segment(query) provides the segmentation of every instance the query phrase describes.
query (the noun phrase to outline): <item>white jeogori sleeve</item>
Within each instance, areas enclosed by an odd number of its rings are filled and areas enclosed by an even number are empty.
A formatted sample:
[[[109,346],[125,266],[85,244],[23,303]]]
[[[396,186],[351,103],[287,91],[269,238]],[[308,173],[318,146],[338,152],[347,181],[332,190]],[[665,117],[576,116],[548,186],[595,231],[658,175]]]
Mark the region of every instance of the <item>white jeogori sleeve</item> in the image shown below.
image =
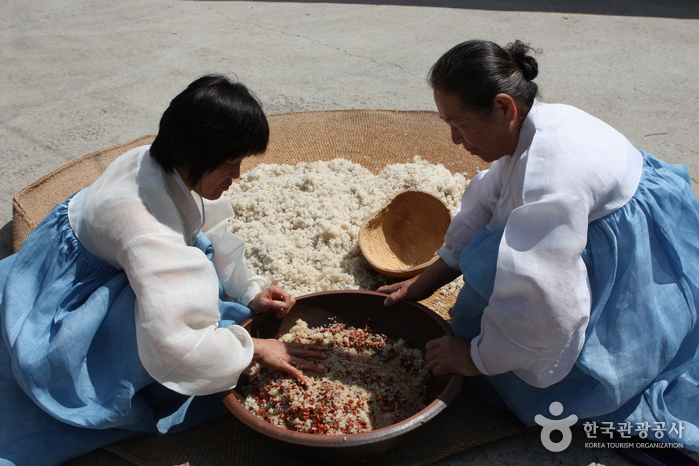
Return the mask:
[[[499,247],[494,289],[481,321],[481,333],[472,341],[472,357],[476,365],[484,374],[491,375],[512,371],[523,380],[533,386],[546,387],[560,380],[569,372],[581,349],[589,316],[590,299],[586,270],[581,255],[586,243],[587,209],[578,199],[545,198],[517,209],[510,215]]]
[[[268,286],[268,282],[264,277],[251,275],[245,261],[245,244],[241,238],[229,231],[228,226],[228,219],[233,216],[233,211],[229,201],[224,198],[214,201],[203,201],[206,214],[206,223],[202,229],[212,242],[214,249],[214,255],[213,262],[225,292],[227,296],[240,303],[246,305],[260,292]]]
[[[183,245],[180,239],[166,234],[151,234],[134,238],[123,245],[120,258],[136,296],[136,321],[139,358],[150,375],[165,386],[180,393],[191,395],[207,395],[235,387],[240,375],[252,361],[253,347],[251,336],[238,324],[223,329],[216,326],[220,316],[218,309],[218,281],[214,267],[201,250]]]
[[[445,243],[437,252],[449,267],[456,270],[460,270],[459,259],[461,252],[464,247],[477,231],[486,226],[491,220],[493,213],[493,206],[496,201],[497,188],[496,183],[499,178],[499,169],[496,163],[491,168],[477,174],[470,182],[463,194],[459,207],[450,224],[444,239]]]

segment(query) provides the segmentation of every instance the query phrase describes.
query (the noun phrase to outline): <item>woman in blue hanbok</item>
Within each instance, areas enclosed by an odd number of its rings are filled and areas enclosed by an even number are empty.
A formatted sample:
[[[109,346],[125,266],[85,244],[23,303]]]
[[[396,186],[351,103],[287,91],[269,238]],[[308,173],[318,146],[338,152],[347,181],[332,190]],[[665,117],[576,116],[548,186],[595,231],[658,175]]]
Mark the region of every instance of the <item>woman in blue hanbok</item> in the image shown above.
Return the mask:
[[[229,203],[220,197],[238,175],[242,158],[265,152],[270,132],[258,100],[242,85],[220,76],[205,76],[195,81],[172,101],[161,120],[159,133],[152,145],[134,149],[115,160],[94,184],[56,206],[26,240],[18,253],[0,261],[0,320],[4,345],[0,345],[0,462],[21,465],[56,464],[116,441],[139,436],[174,432],[223,414],[226,410],[216,393],[235,387],[239,376],[253,361],[287,371],[303,381],[304,375],[296,366],[322,371],[314,360],[325,356],[307,346],[253,338],[239,324],[256,312],[275,311],[279,317],[287,314],[296,300],[279,287],[269,286],[262,277],[251,276],[244,262],[244,242],[227,230],[227,219],[233,214]]]
[[[389,293],[386,306],[404,299],[420,300],[463,273],[465,284],[451,312],[454,335],[428,343],[427,359],[434,374],[459,373],[469,377],[483,395],[513,411],[525,424],[536,425],[536,415],[566,417],[576,415],[579,421],[654,440],[680,444],[699,452],[699,208],[686,167],[669,165],[634,147],[623,135],[601,121],[571,106],[542,103],[536,99],[538,64],[519,40],[505,49],[486,41],[469,41],[452,48],[432,67],[429,78],[440,117],[450,125],[453,141],[493,166],[475,176],[468,187],[439,252],[441,259],[419,276],[378,290]]]

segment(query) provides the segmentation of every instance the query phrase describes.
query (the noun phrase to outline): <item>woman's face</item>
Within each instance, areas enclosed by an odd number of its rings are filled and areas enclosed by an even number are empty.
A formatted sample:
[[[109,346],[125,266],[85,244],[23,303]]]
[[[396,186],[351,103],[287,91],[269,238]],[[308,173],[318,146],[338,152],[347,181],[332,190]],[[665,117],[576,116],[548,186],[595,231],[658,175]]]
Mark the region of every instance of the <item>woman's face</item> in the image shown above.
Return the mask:
[[[215,169],[204,174],[196,185],[190,188],[203,198],[211,200],[219,199],[225,191],[229,189],[234,180],[239,178],[242,158],[229,159],[229,160]]]
[[[519,136],[519,127],[513,124],[512,111],[516,111],[496,101],[490,116],[484,116],[472,111],[464,110],[461,105],[461,99],[454,94],[435,89],[434,98],[440,117],[450,125],[453,144],[461,145],[469,152],[487,162],[492,162],[504,156],[514,154]]]

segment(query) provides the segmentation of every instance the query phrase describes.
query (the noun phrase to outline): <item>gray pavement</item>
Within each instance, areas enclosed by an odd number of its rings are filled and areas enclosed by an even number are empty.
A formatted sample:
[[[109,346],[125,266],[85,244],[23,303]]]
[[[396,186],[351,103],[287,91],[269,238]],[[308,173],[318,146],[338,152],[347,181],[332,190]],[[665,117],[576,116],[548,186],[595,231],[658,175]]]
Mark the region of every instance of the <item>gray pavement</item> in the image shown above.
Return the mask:
[[[425,77],[430,66],[443,52],[465,39],[482,38],[505,44],[518,38],[541,50],[539,82],[542,101],[570,103],[597,116],[623,132],[635,145],[668,161],[687,165],[698,193],[699,167],[699,80],[695,71],[699,60],[699,3],[695,0],[555,0],[388,0],[379,4],[361,0],[335,3],[142,0],[1,0],[0,9],[0,259],[11,253],[12,193],[75,157],[156,131],[159,118],[171,99],[196,77],[209,72],[235,75],[257,93],[268,113],[355,108],[369,109],[434,110],[434,104]],[[610,449],[584,449],[584,437],[578,435],[569,449],[557,455],[545,451],[535,434],[496,442],[441,461],[441,465],[529,464],[628,465]]]

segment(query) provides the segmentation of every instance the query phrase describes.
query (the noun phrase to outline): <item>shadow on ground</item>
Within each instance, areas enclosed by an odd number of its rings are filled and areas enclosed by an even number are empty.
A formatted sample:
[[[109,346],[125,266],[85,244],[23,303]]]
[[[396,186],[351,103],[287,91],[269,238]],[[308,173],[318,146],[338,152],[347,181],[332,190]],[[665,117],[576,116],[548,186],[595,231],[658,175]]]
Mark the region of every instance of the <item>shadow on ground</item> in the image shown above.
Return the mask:
[[[0,261],[13,253],[12,248],[12,222],[10,221],[1,228],[0,229]]]
[[[669,0],[662,2],[655,0],[562,0],[558,1],[544,0],[388,0],[336,0],[332,1],[304,0],[263,0],[269,2],[277,2],[345,4],[380,5],[447,8],[499,11],[540,12],[567,14],[583,14],[650,17],[684,19],[699,19],[699,3],[695,0]],[[239,1],[237,0],[205,0],[209,1]]]

